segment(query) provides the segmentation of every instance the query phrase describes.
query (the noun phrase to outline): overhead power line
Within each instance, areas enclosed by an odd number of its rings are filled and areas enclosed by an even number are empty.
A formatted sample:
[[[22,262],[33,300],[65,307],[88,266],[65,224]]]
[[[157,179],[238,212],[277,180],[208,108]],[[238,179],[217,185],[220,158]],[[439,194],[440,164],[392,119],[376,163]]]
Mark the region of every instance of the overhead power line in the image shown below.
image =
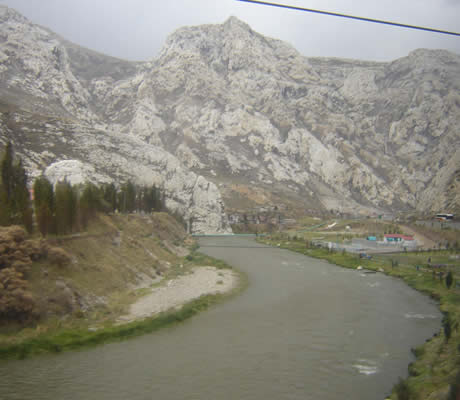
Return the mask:
[[[394,26],[399,27],[425,31],[443,34],[456,36],[460,36],[460,33],[425,27],[394,22],[351,15],[344,14],[320,10],[300,7],[276,3],[254,0],[238,0],[236,1],[251,3],[255,4],[275,7],[307,12],[326,15],[362,21]]]

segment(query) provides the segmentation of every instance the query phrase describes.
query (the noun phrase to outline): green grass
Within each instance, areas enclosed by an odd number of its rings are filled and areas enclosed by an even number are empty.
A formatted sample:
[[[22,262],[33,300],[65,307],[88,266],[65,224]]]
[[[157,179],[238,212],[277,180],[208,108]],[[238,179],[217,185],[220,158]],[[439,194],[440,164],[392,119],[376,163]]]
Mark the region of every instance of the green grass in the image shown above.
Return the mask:
[[[153,317],[121,325],[115,325],[111,322],[106,322],[105,325],[94,331],[89,330],[87,326],[70,329],[59,329],[59,327],[54,331],[44,333],[32,338],[25,338],[17,343],[0,345],[0,359],[23,359],[30,356],[47,353],[55,353],[83,348],[126,339],[154,332],[162,328],[183,322],[211,306],[236,295],[246,288],[248,283],[245,275],[239,272],[239,285],[230,292],[223,294],[204,295],[184,305],[181,309],[162,313]],[[232,267],[222,261],[212,258],[200,253],[193,253],[193,262],[216,267],[222,269],[231,269]]]
[[[72,350],[130,338],[153,332],[166,326],[170,326],[184,321],[223,299],[224,295],[207,295],[199,298],[187,304],[177,311],[162,313],[155,317],[122,325],[105,327],[93,332],[86,329],[64,330],[58,333],[52,334],[44,334],[34,338],[25,340],[18,344],[0,346],[0,358],[9,359],[11,358],[22,359],[32,355],[47,353],[56,353],[67,350]]]
[[[171,222],[169,217],[160,213],[148,219],[137,216],[120,216],[102,217],[91,227],[91,231],[75,239],[62,241],[61,245],[78,261],[65,268],[59,268],[43,262],[36,262],[28,275],[29,283],[35,296],[42,299],[49,311],[51,305],[56,304],[55,316],[42,318],[33,325],[26,327],[14,323],[6,324],[0,327],[0,358],[23,358],[31,355],[52,352],[57,352],[119,340],[155,331],[162,327],[183,321],[208,307],[241,291],[247,286],[247,278],[237,270],[240,285],[229,293],[202,297],[185,305],[178,311],[169,312],[144,320],[116,326],[114,322],[120,315],[125,314],[129,306],[143,295],[149,292],[150,288],[131,289],[126,283],[135,283],[132,270],[152,275],[157,268],[158,262],[151,257],[146,250],[156,255],[160,261],[168,262],[170,266],[161,271],[163,281],[152,284],[156,286],[163,285],[169,280],[190,272],[195,266],[213,266],[219,269],[231,269],[226,263],[196,252],[198,246],[187,238],[182,230]],[[78,311],[72,314],[63,314],[58,304],[44,301],[54,295],[55,283],[58,279],[63,279],[79,292],[84,294],[88,293],[106,297],[108,302],[93,307],[89,312]],[[183,258],[171,253],[163,244],[164,240],[190,246],[192,251],[187,257]],[[122,242],[120,246],[114,246],[113,239],[123,227]],[[98,234],[98,241],[94,240],[89,236]]]
[[[451,264],[450,270],[454,273],[455,280],[460,280],[460,268],[459,261],[450,259],[451,252],[418,253],[404,253],[397,255],[379,256],[372,259],[361,259],[356,255],[339,252],[331,252],[326,249],[318,248],[306,248],[304,241],[287,240],[278,238],[264,238],[261,242],[301,253],[313,257],[323,259],[340,266],[355,269],[359,266],[371,270],[379,270],[389,275],[403,279],[410,286],[427,294],[439,302],[439,306],[445,317],[449,316],[451,327],[451,337],[447,340],[443,328],[423,345],[413,350],[414,354],[418,359],[408,367],[409,376],[406,380],[400,381],[394,388],[390,398],[395,400],[404,393],[405,398],[417,400],[428,399],[446,399],[446,393],[450,393],[449,399],[455,399],[454,393],[457,389],[459,384],[458,379],[460,375],[460,289],[453,287],[447,289],[445,281],[433,276],[432,270],[425,266],[418,270],[414,266],[426,264],[427,258],[431,257],[433,263],[442,263]],[[398,261],[398,266],[392,266],[391,260]]]
[[[186,259],[196,265],[207,266],[212,266],[218,269],[232,269],[232,267],[223,261],[208,256],[200,252],[193,252],[187,256]]]

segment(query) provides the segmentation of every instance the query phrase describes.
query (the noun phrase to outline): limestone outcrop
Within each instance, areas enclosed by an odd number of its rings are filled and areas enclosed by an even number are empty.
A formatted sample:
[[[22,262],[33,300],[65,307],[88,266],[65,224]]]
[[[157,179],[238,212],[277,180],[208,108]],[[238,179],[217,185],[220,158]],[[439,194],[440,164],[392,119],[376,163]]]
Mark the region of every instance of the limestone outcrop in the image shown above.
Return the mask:
[[[194,233],[223,233],[230,232],[220,193],[215,185],[191,171],[176,157],[159,146],[147,143],[121,124],[108,122],[111,107],[118,116],[124,113],[118,109],[125,99],[123,82],[114,83],[117,78],[134,75],[133,80],[126,80],[126,91],[136,84],[137,68],[135,64],[107,57],[71,44],[43,28],[32,24],[14,10],[0,6],[0,91],[2,99],[0,121],[0,146],[10,140],[33,176],[45,173],[53,182],[64,179],[77,184],[87,180],[99,183],[114,181],[120,183],[130,178],[140,184],[154,184],[165,191],[167,206],[182,215],[186,221],[192,221],[191,228]],[[99,98],[105,90],[109,90],[115,104]],[[94,61],[94,72],[87,70]],[[129,92],[129,101],[133,100]]]
[[[76,159],[97,180],[134,178],[140,183],[153,183],[165,189],[169,206],[182,214],[196,232],[229,232],[223,204],[238,209],[270,205],[299,212],[333,210],[359,212],[414,210],[427,213],[442,210],[457,212],[460,208],[460,130],[460,56],[443,50],[416,50],[405,57],[388,63],[328,58],[306,58],[286,43],[259,35],[243,22],[231,16],[224,24],[181,28],[170,36],[158,58],[145,62],[133,63],[108,57],[72,44],[49,31],[31,23],[11,9],[0,7],[0,142],[13,141],[29,170],[39,173],[53,163]]]

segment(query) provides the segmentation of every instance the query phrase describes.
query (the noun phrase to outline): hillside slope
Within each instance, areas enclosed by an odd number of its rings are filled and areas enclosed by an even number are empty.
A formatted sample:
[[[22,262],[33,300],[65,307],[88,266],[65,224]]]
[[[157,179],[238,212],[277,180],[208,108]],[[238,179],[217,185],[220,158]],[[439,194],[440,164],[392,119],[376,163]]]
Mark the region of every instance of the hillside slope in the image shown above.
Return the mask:
[[[459,208],[458,166],[460,162],[460,135],[457,127],[460,122],[460,56],[445,51],[417,50],[406,57],[390,63],[378,63],[352,60],[305,58],[287,44],[255,33],[250,27],[235,18],[231,18],[222,25],[183,28],[171,35],[161,53],[146,76],[137,98],[140,103],[133,111],[129,130],[153,143],[160,142],[193,169],[218,182],[233,184],[243,183],[252,188],[259,188],[273,198],[280,192],[292,195],[307,208],[320,207],[353,211],[360,206],[395,210],[416,208],[426,212],[444,208],[454,210]],[[149,120],[146,115],[157,115]]]
[[[0,310],[0,325],[2,329],[9,326],[16,321],[36,321],[44,323],[51,318],[63,318],[77,313],[90,320],[100,320],[102,314],[111,319],[122,311],[124,306],[130,302],[128,297],[135,289],[146,288],[162,281],[164,277],[179,272],[179,265],[184,263],[183,258],[190,252],[187,248],[188,238],[183,228],[175,219],[164,213],[155,213],[147,216],[134,215],[99,215],[89,226],[88,231],[76,234],[42,239],[27,238],[20,228],[0,228],[0,274],[4,274],[8,268],[23,274],[26,286],[23,298],[14,299],[13,291],[9,299],[17,304],[16,311],[11,306],[11,312],[6,314]],[[1,307],[6,305],[7,297],[3,292],[0,298]],[[9,283],[2,276],[1,279],[7,291]],[[21,302],[33,308],[24,309]]]
[[[50,31],[33,24],[12,9],[0,5],[0,148],[10,140],[31,175],[39,175],[52,163],[67,160],[77,160],[93,167],[98,175],[93,180],[122,182],[130,178],[139,184],[150,185],[154,184],[165,191],[168,208],[183,215],[185,220],[193,219],[193,232],[230,232],[224,213],[221,197],[215,185],[184,167],[178,159],[159,146],[149,144],[135,136],[126,134],[120,126],[107,124],[100,109],[104,102],[91,92],[103,86],[121,91],[116,104],[123,104],[126,100],[121,81],[137,74],[137,64],[115,59],[69,43]],[[116,79],[119,85],[114,89]]]
[[[242,275],[221,261],[194,252],[196,245],[176,219],[165,213],[154,213],[148,215],[130,214],[99,215],[91,221],[87,231],[70,235],[52,236],[45,239],[27,235],[23,228],[16,226],[0,227],[0,358],[22,358],[36,353],[55,352],[112,341],[147,333],[186,319],[245,288],[246,281]]]
[[[0,16],[0,85],[1,105],[0,142],[12,140],[29,169],[38,173],[50,163],[67,159],[76,159],[92,166],[108,179],[133,178],[141,182],[165,187],[171,207],[193,221],[195,232],[227,232],[228,228],[222,200],[233,209],[247,210],[255,207],[268,206],[291,210],[318,212],[328,210],[359,212],[414,210],[428,213],[440,210],[460,211],[460,132],[460,56],[441,50],[416,50],[406,57],[387,63],[325,58],[306,58],[286,43],[260,35],[234,16],[222,24],[183,28],[171,34],[157,59],[140,63],[117,60],[77,46],[30,22],[12,10],[2,6]]]

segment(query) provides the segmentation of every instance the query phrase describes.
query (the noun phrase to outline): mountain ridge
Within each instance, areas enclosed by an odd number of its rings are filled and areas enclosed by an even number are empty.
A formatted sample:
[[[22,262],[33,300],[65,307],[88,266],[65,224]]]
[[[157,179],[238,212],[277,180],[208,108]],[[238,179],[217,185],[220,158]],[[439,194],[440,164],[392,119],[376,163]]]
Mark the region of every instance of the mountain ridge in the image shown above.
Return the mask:
[[[44,35],[37,26],[19,18],[14,24],[2,13],[0,34],[8,38],[0,40],[0,92],[6,109],[16,107],[15,124],[21,127],[15,137],[7,128],[12,124],[2,112],[2,135],[23,142],[21,153],[29,170],[38,171],[53,162],[77,158],[112,178],[139,177],[137,163],[141,160],[142,179],[155,179],[155,183],[167,187],[172,202],[187,219],[198,217],[200,229],[206,230],[206,215],[213,209],[214,219],[224,221],[215,230],[228,229],[219,190],[231,212],[266,206],[278,207],[297,212],[323,212],[332,210],[350,213],[413,210],[424,214],[444,209],[455,212],[460,209],[459,134],[454,127],[460,123],[460,56],[444,50],[417,50],[391,63],[334,58],[304,57],[288,44],[256,33],[247,24],[232,16],[222,24],[180,28],[169,36],[159,56],[145,63],[120,60],[78,46],[49,33]],[[188,201],[179,200],[181,189],[170,184],[172,171],[161,177],[164,156],[170,160],[171,170],[202,177],[205,196],[218,196],[204,209],[188,210],[193,194],[189,191]],[[31,139],[30,119],[37,130],[45,130],[40,138]],[[250,191],[257,191],[261,196],[245,196]],[[50,147],[40,144],[38,139],[45,138]],[[47,116],[46,124],[35,122]]]

